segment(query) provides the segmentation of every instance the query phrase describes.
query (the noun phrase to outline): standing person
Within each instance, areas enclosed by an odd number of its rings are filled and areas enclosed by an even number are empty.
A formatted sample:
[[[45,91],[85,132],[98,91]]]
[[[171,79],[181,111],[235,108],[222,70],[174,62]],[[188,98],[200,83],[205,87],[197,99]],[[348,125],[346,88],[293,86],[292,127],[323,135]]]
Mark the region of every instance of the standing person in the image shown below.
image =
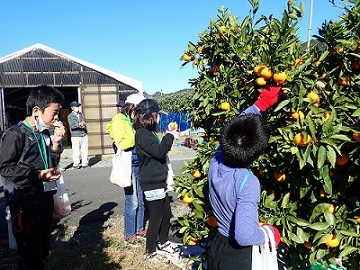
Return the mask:
[[[208,176],[209,184],[209,196],[212,209],[218,224],[218,231],[211,244],[208,265],[210,270],[229,270],[236,269],[251,270],[251,262],[252,245],[262,245],[265,241],[264,235],[259,225],[258,212],[258,203],[260,199],[260,184],[258,178],[249,170],[249,166],[265,151],[269,137],[268,126],[260,114],[278,102],[281,87],[265,87],[260,94],[259,98],[254,104],[228,123],[223,130],[220,146],[216,151],[210,164]],[[280,234],[276,228],[272,226],[275,236],[275,243],[280,243]]]
[[[131,120],[134,108],[141,100],[145,99],[143,95],[139,93],[128,96],[125,102],[121,101],[116,105],[120,108],[120,112],[114,116],[110,122],[106,126],[106,130],[112,138],[115,147],[115,151],[132,151],[131,160],[132,167],[128,169],[132,171],[132,185],[124,188],[125,196],[124,227],[124,236],[125,242],[134,245],[141,244],[141,241],[138,241],[138,237],[146,237],[146,230],[144,230],[144,215],[145,209],[142,190],[140,186],[138,177],[139,173],[139,168],[138,159],[135,148],[135,132]]]
[[[135,138],[135,146],[139,161],[139,177],[140,185],[144,193],[147,203],[149,211],[149,221],[146,238],[146,249],[145,253],[147,258],[151,260],[159,260],[157,254],[174,254],[177,250],[177,245],[169,241],[168,237],[170,226],[170,220],[172,216],[166,181],[168,172],[167,159],[167,155],[172,146],[174,138],[172,134],[168,133],[160,140],[156,133],[160,118],[160,114],[164,113],[160,108],[157,102],[152,99],[145,99],[137,105],[134,123],[134,127],[136,131]],[[156,242],[159,236],[159,243]]]
[[[88,140],[87,129],[85,119],[83,114],[78,110],[81,104],[76,101],[72,101],[70,104],[72,111],[67,117],[71,135],[71,140],[73,156],[73,167],[77,169],[84,168],[88,168]],[[81,156],[81,166],[80,163],[80,154]]]
[[[43,263],[49,252],[49,248],[54,201],[53,196],[56,191],[56,185],[54,181],[59,179],[61,174],[57,167],[62,151],[60,142],[63,138],[65,133],[64,126],[59,127],[55,132],[53,141],[50,140],[50,136],[47,129],[52,126],[57,119],[61,104],[64,100],[62,93],[56,89],[46,86],[39,86],[32,90],[26,102],[26,118],[6,131],[1,140],[0,153],[0,174],[4,184],[6,202],[9,206],[12,218],[12,227],[17,246],[17,250],[20,257],[18,269],[37,270],[45,269]]]

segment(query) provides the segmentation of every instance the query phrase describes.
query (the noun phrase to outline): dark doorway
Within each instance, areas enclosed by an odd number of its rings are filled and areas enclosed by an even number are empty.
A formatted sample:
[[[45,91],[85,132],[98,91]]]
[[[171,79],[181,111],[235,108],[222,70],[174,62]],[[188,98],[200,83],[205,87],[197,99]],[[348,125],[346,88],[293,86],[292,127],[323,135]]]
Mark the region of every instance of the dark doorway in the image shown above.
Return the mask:
[[[26,116],[26,101],[31,90],[31,88],[4,88],[4,95],[5,111],[9,126],[13,125],[24,119]],[[78,101],[78,94],[77,87],[55,87],[62,92],[65,98],[65,102],[62,106],[59,116],[61,120],[64,124],[68,133],[67,116],[71,111],[70,104],[73,100]],[[70,144],[70,135],[68,134],[63,142],[65,146]]]

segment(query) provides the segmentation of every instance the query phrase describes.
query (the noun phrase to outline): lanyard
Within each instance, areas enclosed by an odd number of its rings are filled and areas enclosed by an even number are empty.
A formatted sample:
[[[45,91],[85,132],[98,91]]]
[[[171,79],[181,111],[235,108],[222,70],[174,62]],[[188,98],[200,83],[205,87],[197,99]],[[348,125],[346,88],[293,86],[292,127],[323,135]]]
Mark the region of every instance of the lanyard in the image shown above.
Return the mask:
[[[26,124],[31,130],[36,140],[37,145],[40,153],[41,158],[43,162],[45,169],[48,169],[49,167],[47,159],[47,153],[46,144],[43,136],[40,132],[40,140],[38,137],[35,132],[35,131],[29,122],[27,118],[25,120]]]
[[[157,139],[160,144],[160,139],[157,134],[153,131],[152,130],[153,135],[157,138]]]

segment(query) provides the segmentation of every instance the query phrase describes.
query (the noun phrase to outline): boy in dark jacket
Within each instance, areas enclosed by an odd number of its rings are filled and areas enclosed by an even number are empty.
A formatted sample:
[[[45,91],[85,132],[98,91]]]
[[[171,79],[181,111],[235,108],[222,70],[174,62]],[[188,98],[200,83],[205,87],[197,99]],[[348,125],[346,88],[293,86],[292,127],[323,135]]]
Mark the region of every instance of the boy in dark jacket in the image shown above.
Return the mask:
[[[49,248],[53,208],[53,195],[56,191],[56,181],[62,175],[57,167],[62,151],[60,143],[66,131],[63,126],[55,127],[53,143],[51,142],[48,128],[53,126],[58,117],[60,105],[64,100],[62,93],[56,89],[46,86],[40,86],[32,89],[26,103],[26,118],[6,131],[2,135],[0,150],[0,174],[4,185],[6,201],[10,208],[14,236],[16,240],[18,254],[20,258],[18,269],[33,269],[39,270],[43,269],[43,262],[49,252]]]

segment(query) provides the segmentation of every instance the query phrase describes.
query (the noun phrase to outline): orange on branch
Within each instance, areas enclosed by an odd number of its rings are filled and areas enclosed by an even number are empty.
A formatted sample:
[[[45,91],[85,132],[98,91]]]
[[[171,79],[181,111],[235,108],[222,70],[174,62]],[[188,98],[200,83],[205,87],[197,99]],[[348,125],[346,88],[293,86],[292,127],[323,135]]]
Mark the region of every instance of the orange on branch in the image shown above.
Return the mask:
[[[346,76],[345,79],[343,79],[339,78],[338,81],[339,85],[343,86],[344,87],[348,86],[350,81],[350,77],[348,76]]]
[[[291,114],[291,118],[294,120],[297,120],[299,117],[302,121],[305,117],[305,116],[303,112],[301,111],[296,111],[298,112],[294,112]]]
[[[343,53],[344,52],[344,48],[343,47],[339,47],[334,50],[339,54]]]
[[[193,59],[192,56],[186,53],[183,55],[183,60],[186,61],[191,61]]]
[[[320,101],[320,97],[317,93],[313,92],[309,92],[307,95],[307,98],[311,99],[313,102],[318,102]]]
[[[186,243],[187,244],[191,246],[196,245],[197,243],[197,239],[189,235],[190,236],[187,236],[185,241]]]
[[[340,241],[335,235],[331,234],[330,234],[330,236],[328,240],[327,240],[325,244],[329,247],[335,248],[333,247],[338,247],[340,243]]]
[[[305,141],[304,138],[305,140],[305,136],[301,133],[299,133],[294,136],[294,140],[295,144],[297,144],[299,146],[306,146],[311,142],[311,138],[308,134],[306,137],[307,137]]]
[[[196,170],[192,172],[192,176],[195,178],[200,178],[201,176],[201,172],[198,170]]]
[[[279,172],[275,172],[274,174],[274,178],[279,182],[284,182],[286,179],[286,175],[283,173]]]
[[[231,108],[231,106],[229,102],[222,102],[220,105],[221,110],[225,111],[229,111]]]
[[[312,245],[312,243],[310,242],[304,242],[304,246],[308,249],[311,249]]]
[[[261,86],[265,86],[267,83],[266,79],[262,77],[260,77],[256,79],[256,85]]]
[[[335,210],[335,206],[333,205],[332,205],[328,208],[330,209],[328,209],[331,214],[334,214]]]
[[[321,62],[322,61],[317,61],[314,63],[316,67],[320,66]]]
[[[324,112],[323,116],[322,117],[323,121],[325,122],[331,115],[331,113],[329,112]]]
[[[353,136],[354,140],[357,140],[355,141],[360,142],[360,133],[353,133]]]
[[[286,82],[287,78],[287,74],[285,72],[281,72],[279,73],[275,73],[273,76],[273,81],[278,84],[284,84]]]
[[[294,63],[294,67],[298,67],[299,66],[305,62],[305,60],[301,58],[297,58],[299,59],[296,59]]]
[[[213,215],[209,216],[209,217],[207,221],[207,224],[212,227],[217,227],[217,221],[215,216]]]
[[[261,70],[265,67],[267,66],[263,64],[264,65],[258,65],[254,67],[254,72],[257,76],[261,76],[260,73]]]
[[[270,68],[266,67],[264,67],[260,69],[260,76],[266,79],[267,79],[271,78],[273,74]]]
[[[349,158],[345,153],[344,154],[343,152],[341,156],[336,158],[336,164],[340,166],[344,166],[347,162],[348,164]]]
[[[216,136],[210,136],[209,139],[210,142],[212,142],[216,141]]]
[[[360,69],[360,62],[357,60],[353,60],[352,64],[352,68],[356,70]]]
[[[222,25],[224,26],[220,26],[219,28],[221,32],[221,34],[225,35],[226,33],[226,26]]]
[[[184,200],[182,201],[188,204],[190,204],[194,199],[194,197],[193,197],[187,193],[184,194],[186,195],[184,195],[182,200]]]

